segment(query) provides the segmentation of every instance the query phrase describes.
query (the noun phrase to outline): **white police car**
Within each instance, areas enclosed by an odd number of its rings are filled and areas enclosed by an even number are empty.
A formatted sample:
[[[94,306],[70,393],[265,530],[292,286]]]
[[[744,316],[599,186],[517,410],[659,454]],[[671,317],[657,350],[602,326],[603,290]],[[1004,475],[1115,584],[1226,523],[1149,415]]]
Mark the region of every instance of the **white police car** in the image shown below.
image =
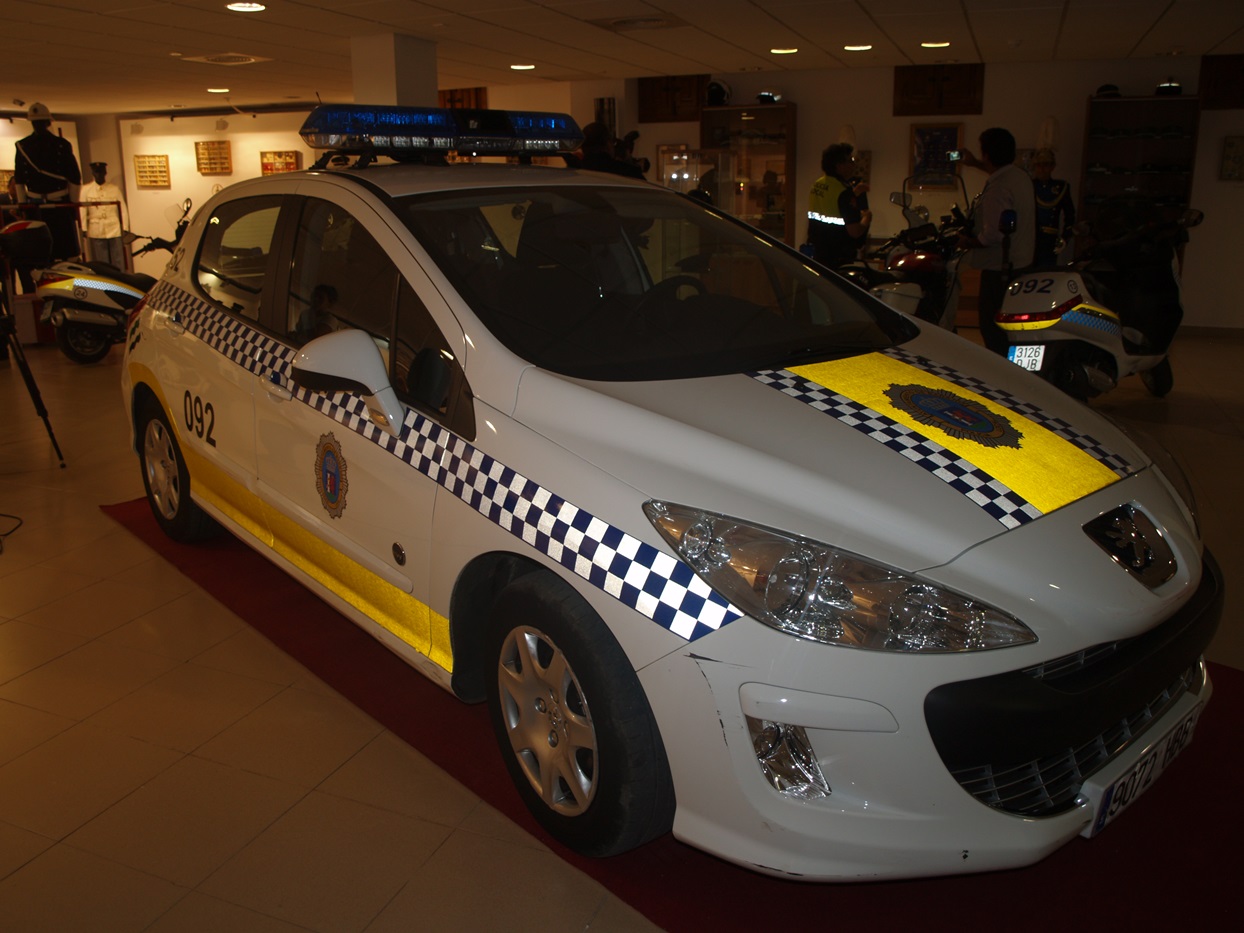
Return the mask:
[[[897,314],[775,241],[675,192],[618,177],[534,165],[444,164],[446,150],[539,155],[575,147],[579,130],[569,118],[540,114],[331,107],[310,115],[303,136],[327,154],[313,170],[237,183],[205,204],[131,324],[122,378],[153,513],[174,539],[196,539],[218,522],[270,557],[447,689],[490,706],[500,746],[519,793],[551,834],[585,854],[618,853],[664,832],[759,871],[817,879],[915,876],[1022,866],[1116,818],[1188,741],[1210,689],[1201,656],[1221,613],[1221,575],[1202,545],[1183,479],[1112,425],[1033,376],[953,335]]]

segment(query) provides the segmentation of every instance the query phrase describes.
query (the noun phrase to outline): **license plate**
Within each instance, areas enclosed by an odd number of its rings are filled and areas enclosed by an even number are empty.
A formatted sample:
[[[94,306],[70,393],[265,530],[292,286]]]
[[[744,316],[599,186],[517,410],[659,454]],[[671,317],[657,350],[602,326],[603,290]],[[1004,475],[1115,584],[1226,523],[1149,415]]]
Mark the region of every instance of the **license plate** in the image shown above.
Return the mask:
[[[1007,354],[1010,361],[1030,371],[1040,371],[1043,362],[1045,350],[1045,345],[1013,345],[1008,348]]]
[[[1106,788],[1097,805],[1094,820],[1082,835],[1091,836],[1096,835],[1140,797],[1158,778],[1172,761],[1190,744],[1197,719],[1202,708],[1199,704],[1195,709],[1153,744],[1135,765]],[[1090,786],[1086,784],[1085,791],[1091,793]]]

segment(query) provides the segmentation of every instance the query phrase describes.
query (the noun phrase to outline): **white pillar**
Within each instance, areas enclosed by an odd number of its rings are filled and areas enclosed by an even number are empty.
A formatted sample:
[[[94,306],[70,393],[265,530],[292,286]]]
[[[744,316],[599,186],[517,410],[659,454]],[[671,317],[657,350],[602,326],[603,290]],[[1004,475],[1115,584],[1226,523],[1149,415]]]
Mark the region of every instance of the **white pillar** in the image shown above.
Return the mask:
[[[351,40],[352,73],[355,103],[371,105],[436,106],[438,102],[438,90],[435,42],[397,34],[355,36]]]

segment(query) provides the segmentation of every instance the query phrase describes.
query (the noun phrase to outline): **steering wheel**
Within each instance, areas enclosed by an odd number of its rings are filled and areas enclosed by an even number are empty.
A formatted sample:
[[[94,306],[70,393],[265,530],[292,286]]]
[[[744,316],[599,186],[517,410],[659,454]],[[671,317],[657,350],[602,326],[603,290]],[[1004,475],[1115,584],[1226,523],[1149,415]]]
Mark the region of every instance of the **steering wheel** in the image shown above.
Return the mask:
[[[677,297],[678,290],[685,286],[691,288],[699,295],[707,294],[707,288],[702,280],[689,274],[676,274],[654,284],[645,295],[642,303],[646,304],[654,300],[661,300]]]

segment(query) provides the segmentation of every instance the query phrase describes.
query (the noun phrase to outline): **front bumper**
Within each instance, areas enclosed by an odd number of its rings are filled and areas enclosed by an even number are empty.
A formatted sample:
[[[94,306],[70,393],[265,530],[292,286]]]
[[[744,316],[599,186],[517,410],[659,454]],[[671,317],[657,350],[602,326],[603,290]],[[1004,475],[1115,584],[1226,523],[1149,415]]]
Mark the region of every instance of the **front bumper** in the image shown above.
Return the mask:
[[[1084,780],[1122,754],[1170,711],[1181,696],[1201,691],[1200,659],[1218,626],[1223,600],[1221,570],[1206,552],[1200,584],[1192,599],[1170,619],[1139,637],[1100,645],[1034,668],[941,686],[929,694],[925,702],[925,720],[944,764],[960,784],[981,802],[1007,812],[1033,816],[1047,816],[1073,808]]]
[[[1060,665],[966,679],[943,676],[964,658],[884,656],[808,644],[743,620],[721,634],[739,641],[710,652],[715,637],[640,672],[658,718],[680,794],[673,833],[679,838],[726,859],[766,873],[812,881],[904,878],[1014,868],[1037,862],[1085,830],[1094,815],[1079,787],[1089,773],[1123,771],[1144,754],[1147,737],[1159,735],[1208,699],[1211,689],[1198,658],[1213,635],[1222,608],[1221,575],[1209,555],[1197,593],[1168,620],[1142,635]],[[1084,765],[1053,806],[1011,812],[973,796],[946,764],[1027,762],[1051,749],[1081,745],[1104,734],[1107,753]],[[769,785],[757,762],[745,719],[762,709],[788,724],[802,726],[831,790],[829,797],[803,801],[780,794]],[[738,658],[772,658],[762,668],[791,674],[789,691],[766,682],[762,671]],[[883,676],[889,686],[885,706],[855,698],[881,695],[875,684]],[[1045,703],[1011,703],[1008,690],[1025,700],[1032,684]],[[1131,733],[1122,740],[1110,739],[1111,723],[1126,722]],[[964,712],[978,721],[956,727],[953,717]],[[1155,707],[1153,696],[1170,691]]]

